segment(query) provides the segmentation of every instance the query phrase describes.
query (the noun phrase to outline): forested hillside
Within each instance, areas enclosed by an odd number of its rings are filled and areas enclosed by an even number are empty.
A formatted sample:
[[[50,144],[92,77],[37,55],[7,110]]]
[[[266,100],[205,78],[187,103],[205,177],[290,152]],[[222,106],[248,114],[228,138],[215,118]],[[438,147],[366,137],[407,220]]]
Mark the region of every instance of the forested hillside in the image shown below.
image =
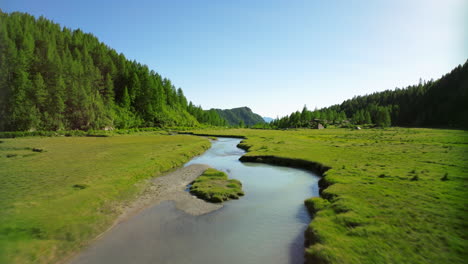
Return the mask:
[[[190,102],[187,109],[193,116],[195,116],[200,123],[205,123],[210,124],[216,126],[227,126],[228,124],[227,120],[226,120],[219,115],[217,111],[213,109],[207,110],[203,110],[200,106],[196,106],[191,102]]]
[[[0,131],[28,130],[101,129],[108,127],[121,128],[159,126],[195,126],[200,122],[218,125],[224,123],[217,113],[203,110],[188,103],[181,89],[174,86],[169,79],[163,77],[146,66],[126,58],[101,42],[91,34],[83,33],[80,29],[72,30],[61,26],[41,17],[37,19],[30,15],[16,12],[9,14],[0,11]]]
[[[238,107],[240,108],[227,109],[221,110],[223,109],[214,109],[219,115],[227,121],[229,125],[234,126],[252,126],[256,124],[261,124],[265,123],[265,122],[261,116],[255,113],[253,113],[251,109],[247,107]]]
[[[357,96],[340,104],[314,111],[309,111],[305,108],[300,112],[295,112],[290,115],[274,121],[271,126],[282,128],[287,127],[307,127],[311,125],[311,120],[318,119],[322,122],[334,123],[336,124],[348,120],[355,124],[373,124],[384,127],[392,125],[397,126],[422,127],[463,128],[468,128],[468,61],[467,61],[436,81],[431,80],[427,82],[420,81],[418,85],[409,86],[403,89],[388,90],[363,96]]]

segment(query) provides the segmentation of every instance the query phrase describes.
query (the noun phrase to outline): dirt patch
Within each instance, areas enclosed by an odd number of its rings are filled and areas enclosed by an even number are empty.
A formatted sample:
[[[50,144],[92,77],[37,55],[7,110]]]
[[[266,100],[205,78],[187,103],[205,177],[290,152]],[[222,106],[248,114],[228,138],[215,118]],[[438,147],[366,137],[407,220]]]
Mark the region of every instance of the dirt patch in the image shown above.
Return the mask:
[[[141,196],[129,206],[123,209],[123,214],[118,218],[117,223],[124,221],[133,215],[150,206],[153,206],[167,200],[174,201],[177,208],[191,215],[200,215],[208,213],[218,209],[222,207],[222,205],[209,203],[194,196],[186,191],[187,185],[191,183],[207,169],[211,167],[207,165],[195,164],[185,167],[184,167],[160,177],[153,179],[149,187],[147,187]]]

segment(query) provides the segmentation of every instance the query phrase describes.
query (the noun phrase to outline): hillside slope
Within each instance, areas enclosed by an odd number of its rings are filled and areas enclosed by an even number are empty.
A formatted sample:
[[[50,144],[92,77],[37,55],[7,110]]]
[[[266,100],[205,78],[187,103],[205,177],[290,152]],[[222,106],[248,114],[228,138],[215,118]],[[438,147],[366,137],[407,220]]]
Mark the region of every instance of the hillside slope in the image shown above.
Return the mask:
[[[260,123],[265,123],[265,122],[261,116],[255,113],[253,113],[251,109],[247,107],[238,107],[240,108],[226,109],[225,110],[219,109],[213,109],[218,112],[219,115],[227,121],[229,125],[233,126],[237,126],[241,123],[242,123],[248,126],[254,125]]]
[[[91,34],[63,27],[43,17],[37,18],[28,14],[16,12],[8,14],[0,11],[0,131],[41,130],[101,129],[106,127],[127,128],[131,127],[196,126],[200,121],[220,126],[225,122],[215,113],[209,113],[188,103],[181,88],[176,88],[169,79],[163,77],[146,66],[128,59],[103,43]]]

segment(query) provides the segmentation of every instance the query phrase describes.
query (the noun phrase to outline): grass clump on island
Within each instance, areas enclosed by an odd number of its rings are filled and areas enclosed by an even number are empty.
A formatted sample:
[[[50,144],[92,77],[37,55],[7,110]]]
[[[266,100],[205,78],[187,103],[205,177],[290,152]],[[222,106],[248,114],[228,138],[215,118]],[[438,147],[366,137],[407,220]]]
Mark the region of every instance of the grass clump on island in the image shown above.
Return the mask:
[[[227,174],[221,171],[211,168],[209,168],[200,176],[194,181],[190,187],[190,193],[191,193],[204,200],[211,202],[218,203],[232,199],[239,199],[239,196],[243,196],[242,185],[240,181],[235,179],[228,179]]]
[[[125,205],[138,196],[148,183],[147,179],[182,165],[193,157],[202,153],[211,146],[206,138],[183,135],[164,135],[157,132],[147,132],[138,134],[107,137],[29,137],[2,139],[0,143],[0,263],[55,263],[60,261],[72,252],[77,251],[109,227],[121,212]]]
[[[240,145],[248,151],[247,156],[263,162],[288,159],[289,165],[296,166],[308,162],[330,167],[320,182],[321,196],[307,200],[306,205],[314,216],[306,232],[306,263],[464,263],[468,257],[468,216],[466,212],[468,192],[468,131],[440,129],[401,128],[355,130],[349,129],[333,129],[313,130],[309,129],[265,130],[240,129],[234,130],[201,130],[192,132],[215,135],[235,135],[247,137]],[[259,157],[274,157],[269,159]]]

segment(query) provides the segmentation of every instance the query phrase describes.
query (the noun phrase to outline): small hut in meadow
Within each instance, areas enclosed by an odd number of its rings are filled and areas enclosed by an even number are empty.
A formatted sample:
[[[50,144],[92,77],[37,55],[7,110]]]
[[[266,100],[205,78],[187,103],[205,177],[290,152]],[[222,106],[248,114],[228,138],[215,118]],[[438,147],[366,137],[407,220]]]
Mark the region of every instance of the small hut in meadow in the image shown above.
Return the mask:
[[[323,129],[325,128],[320,119],[315,119],[310,122],[310,127],[313,129]]]

